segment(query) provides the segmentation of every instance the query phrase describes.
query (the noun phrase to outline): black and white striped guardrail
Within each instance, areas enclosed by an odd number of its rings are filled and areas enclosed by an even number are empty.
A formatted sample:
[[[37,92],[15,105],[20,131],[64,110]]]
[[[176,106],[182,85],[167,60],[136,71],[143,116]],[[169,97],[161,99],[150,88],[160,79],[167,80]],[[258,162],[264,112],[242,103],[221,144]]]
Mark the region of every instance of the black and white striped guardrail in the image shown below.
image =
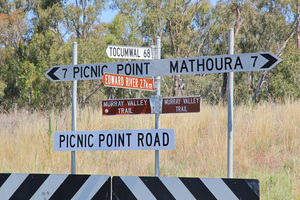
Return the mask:
[[[86,200],[91,199],[101,199],[106,200],[110,199],[111,187],[111,177],[107,175],[80,175],[58,174],[14,174],[7,173],[3,174],[0,174],[0,199],[7,200],[30,200],[57,199],[72,199],[77,200],[82,199]]]
[[[256,200],[260,198],[259,189],[259,181],[255,179],[235,179],[213,178],[189,178],[167,177],[157,177],[115,176],[112,180],[112,200],[119,200],[128,199],[133,200],[137,199],[158,200],[163,200],[165,199],[170,200],[174,199],[179,200],[220,200]]]
[[[112,178],[112,200],[133,200],[137,199],[146,200],[170,200],[174,199],[179,200],[199,200],[203,199],[208,200],[214,199],[221,200],[255,200],[259,199],[259,181],[255,179],[234,179],[212,178],[191,178],[169,177],[147,177],[125,176],[116,176]],[[111,199],[111,177],[107,175],[80,175],[58,174],[12,174],[6,173],[0,175],[0,200],[18,200],[65,199],[80,200],[97,199],[106,200]]]

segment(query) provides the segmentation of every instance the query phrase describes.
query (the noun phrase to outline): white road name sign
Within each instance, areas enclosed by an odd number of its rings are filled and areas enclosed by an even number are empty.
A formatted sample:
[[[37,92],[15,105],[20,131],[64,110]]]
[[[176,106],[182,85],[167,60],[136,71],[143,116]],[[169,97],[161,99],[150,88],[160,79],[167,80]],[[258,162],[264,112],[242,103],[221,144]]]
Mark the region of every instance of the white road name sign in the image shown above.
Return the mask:
[[[108,45],[107,49],[106,50],[107,56],[110,58],[130,59],[135,59],[152,60],[152,49],[149,47],[142,47],[124,46],[120,46]]]
[[[263,52],[261,53],[235,54],[231,55],[207,56],[203,57],[183,58],[166,59],[146,61],[139,61],[108,63],[92,64],[61,66],[54,66],[48,70],[44,75],[53,81],[89,80],[96,79],[101,79],[105,72],[111,74],[144,77],[155,76],[184,75],[193,74],[225,73],[228,72],[241,72],[250,71],[269,70],[281,62],[281,59],[274,55],[268,52]]]
[[[173,129],[143,129],[139,130],[113,130],[91,131],[78,131],[56,132],[54,134],[54,149],[57,151],[84,151],[119,150],[170,150],[175,148],[175,135]]]

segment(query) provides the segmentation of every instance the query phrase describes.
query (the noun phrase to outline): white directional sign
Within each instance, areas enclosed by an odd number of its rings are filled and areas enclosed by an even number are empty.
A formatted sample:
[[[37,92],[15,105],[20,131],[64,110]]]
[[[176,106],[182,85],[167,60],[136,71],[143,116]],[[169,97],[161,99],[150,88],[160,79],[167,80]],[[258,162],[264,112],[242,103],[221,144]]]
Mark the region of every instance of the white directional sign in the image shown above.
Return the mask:
[[[143,129],[139,130],[114,130],[92,131],[78,131],[56,132],[54,134],[54,149],[57,151],[87,151],[110,150],[169,150],[175,148],[175,135],[173,129]]]
[[[235,54],[231,55],[207,56],[203,57],[183,58],[179,58],[143,61],[119,62],[111,63],[89,64],[62,66],[54,66],[48,70],[45,74],[50,80],[55,81],[87,80],[97,79],[101,79],[105,72],[111,74],[144,77],[155,76],[184,75],[191,74],[227,73],[225,72],[239,72],[250,71],[269,70],[281,62],[281,59],[268,52],[263,52],[261,53]]]
[[[107,56],[110,58],[130,59],[135,59],[152,60],[152,49],[149,47],[142,47],[124,46],[118,46],[108,45],[108,46],[106,50]]]
[[[255,71],[264,70],[268,70],[272,68],[282,60],[271,53],[267,52],[265,53],[258,53],[238,54],[228,55],[210,56],[189,58],[167,59],[157,60],[157,61],[161,67],[155,66],[156,72],[159,71],[159,75],[163,76],[172,75],[198,74],[219,73],[234,72]]]
[[[152,76],[149,71],[154,71],[150,69],[150,61],[133,61],[129,62],[116,62],[110,63],[88,64],[74,65],[58,66],[54,66],[49,69],[44,75],[53,81],[63,81],[82,80],[86,80],[101,79],[105,73],[121,75],[142,76]]]

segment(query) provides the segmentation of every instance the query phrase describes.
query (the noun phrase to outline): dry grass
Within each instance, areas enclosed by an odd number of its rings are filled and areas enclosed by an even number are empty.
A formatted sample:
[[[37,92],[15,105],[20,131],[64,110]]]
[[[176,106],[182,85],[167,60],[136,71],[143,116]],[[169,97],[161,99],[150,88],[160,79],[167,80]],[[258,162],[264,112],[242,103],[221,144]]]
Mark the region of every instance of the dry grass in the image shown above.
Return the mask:
[[[260,180],[261,199],[300,199],[300,173],[299,169],[300,163],[300,101],[288,101],[284,104],[273,104],[263,103],[254,107],[246,106],[239,106],[234,108],[234,178],[254,178]],[[201,113],[161,115],[161,128],[173,128],[175,132],[175,150],[160,151],[161,176],[200,177],[227,177],[227,107],[201,104]],[[0,115],[0,173],[70,173],[70,152],[55,152],[53,148],[53,132],[58,131],[66,131],[71,129],[71,110],[60,113],[55,112],[45,113],[29,113],[25,111],[17,111],[7,115]],[[104,151],[90,152],[76,152],[77,174],[98,174],[130,176],[154,176],[154,151]],[[128,129],[153,129],[155,124],[153,115],[118,116],[101,117],[101,108],[97,109],[87,108],[78,109],[77,130],[105,130]]]

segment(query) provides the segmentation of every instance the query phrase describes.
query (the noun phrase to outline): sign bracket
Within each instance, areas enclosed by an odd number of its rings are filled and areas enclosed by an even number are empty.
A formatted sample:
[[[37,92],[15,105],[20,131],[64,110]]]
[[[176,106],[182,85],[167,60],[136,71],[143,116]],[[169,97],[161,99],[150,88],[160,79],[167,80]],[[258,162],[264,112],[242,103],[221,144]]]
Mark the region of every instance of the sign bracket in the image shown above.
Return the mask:
[[[150,104],[151,110],[151,114],[161,114],[162,112],[163,96],[161,95],[151,95],[150,98]]]

